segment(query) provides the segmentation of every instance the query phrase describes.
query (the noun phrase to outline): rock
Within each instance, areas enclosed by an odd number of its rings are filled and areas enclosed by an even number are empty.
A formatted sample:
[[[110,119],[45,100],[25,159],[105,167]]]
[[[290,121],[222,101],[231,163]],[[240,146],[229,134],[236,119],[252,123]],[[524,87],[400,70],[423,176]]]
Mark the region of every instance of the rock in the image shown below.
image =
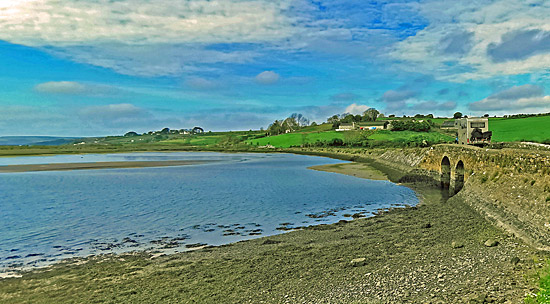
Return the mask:
[[[431,223],[426,223],[424,224],[423,225],[422,223],[421,228],[427,228],[425,229],[430,228],[432,227]]]
[[[517,257],[513,257],[510,262],[512,263],[510,264],[516,265],[520,262],[520,258],[516,256]]]
[[[353,267],[358,267],[366,265],[366,258],[357,258],[352,260],[351,259],[350,265]]]
[[[281,241],[271,240],[272,239],[268,239],[266,240],[262,243],[263,245],[276,244],[281,243]]]
[[[454,241],[451,243],[451,247],[454,249],[456,249],[464,247],[465,246],[461,243],[459,243]]]
[[[487,247],[494,247],[498,245],[499,243],[499,242],[493,239],[489,239],[483,244]]]

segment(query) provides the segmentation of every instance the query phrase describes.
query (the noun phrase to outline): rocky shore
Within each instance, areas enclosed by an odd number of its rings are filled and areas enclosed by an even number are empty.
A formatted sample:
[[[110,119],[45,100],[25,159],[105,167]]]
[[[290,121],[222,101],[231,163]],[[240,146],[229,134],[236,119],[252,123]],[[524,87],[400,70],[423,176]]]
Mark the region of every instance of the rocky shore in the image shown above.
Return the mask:
[[[314,226],[283,234],[217,247],[208,247],[185,253],[156,257],[143,253],[95,256],[87,259],[69,260],[49,268],[24,274],[22,278],[0,279],[0,302],[5,303],[286,303],[522,303],[525,296],[537,290],[537,274],[545,265],[546,254],[531,248],[515,237],[492,225],[457,196],[446,200],[439,190],[424,182],[404,184],[414,189],[422,197],[422,203],[416,207],[398,208],[383,212],[373,217],[340,222],[336,224]],[[353,164],[336,167],[333,171],[360,177],[365,174],[364,165]],[[369,175],[385,176],[395,180],[396,170],[373,162]]]

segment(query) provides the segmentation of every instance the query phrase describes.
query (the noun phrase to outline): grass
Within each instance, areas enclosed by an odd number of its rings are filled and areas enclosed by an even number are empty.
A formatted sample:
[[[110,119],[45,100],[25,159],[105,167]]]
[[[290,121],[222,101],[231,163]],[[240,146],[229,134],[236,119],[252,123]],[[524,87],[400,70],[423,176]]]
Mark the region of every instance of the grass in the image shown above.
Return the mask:
[[[493,131],[493,136],[492,140],[498,142],[530,141],[542,143],[546,142],[550,142],[550,122],[550,116],[541,116],[537,117],[532,117],[517,119],[512,119],[494,118],[490,119],[489,126],[490,130]]]
[[[396,132],[384,130],[380,130],[375,132],[368,138],[372,140],[387,141],[409,141],[416,140],[420,138],[424,139],[430,142],[450,142],[454,140],[454,138],[448,135],[437,132],[424,132],[402,131],[396,131]]]
[[[539,287],[540,289],[535,296],[530,296],[525,299],[525,303],[527,304],[544,303],[550,303],[550,262],[545,270],[543,275],[540,279],[539,283]]]
[[[203,146],[210,145],[214,145],[218,143],[222,140],[223,136],[219,135],[205,135],[201,136],[192,136],[194,137],[189,136],[185,138],[172,139],[160,141],[159,144],[182,145]]]
[[[290,133],[250,140],[247,140],[246,143],[251,145],[258,146],[272,145],[273,146],[283,148],[287,148],[293,146],[299,146],[305,143],[314,143],[317,141],[330,141],[336,138],[341,139],[345,138],[342,132],[330,131],[325,132],[311,133]]]

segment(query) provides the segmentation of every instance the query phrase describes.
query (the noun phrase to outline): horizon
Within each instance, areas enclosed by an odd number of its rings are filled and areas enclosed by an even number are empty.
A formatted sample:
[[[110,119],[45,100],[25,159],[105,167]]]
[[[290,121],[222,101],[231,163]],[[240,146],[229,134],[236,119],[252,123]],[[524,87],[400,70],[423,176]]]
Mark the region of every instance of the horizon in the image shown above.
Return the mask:
[[[129,131],[141,133],[164,128],[177,129],[199,126],[212,131],[245,130],[265,128],[276,119],[283,119],[294,113],[300,113],[319,124],[334,114],[350,113],[357,114],[374,107],[385,115],[410,116],[420,113],[451,117],[455,111],[471,116],[550,112],[549,78],[550,52],[549,3],[533,0],[519,2],[510,0],[483,1],[473,4],[468,1],[382,1],[376,2],[329,0],[316,1],[292,0],[165,1],[162,7],[149,0],[97,1],[0,0],[0,64],[3,70],[0,88],[0,136],[100,137],[124,134]]]

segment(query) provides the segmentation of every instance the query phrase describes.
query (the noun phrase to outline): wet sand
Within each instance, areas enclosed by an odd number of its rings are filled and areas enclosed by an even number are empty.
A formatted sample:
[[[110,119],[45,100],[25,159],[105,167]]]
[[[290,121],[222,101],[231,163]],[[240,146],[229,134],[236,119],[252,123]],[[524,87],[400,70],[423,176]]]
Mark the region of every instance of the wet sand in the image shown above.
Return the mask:
[[[41,164],[10,165],[6,166],[0,166],[0,173],[30,172],[41,171],[62,171],[79,170],[102,169],[127,168],[137,168],[158,167],[177,166],[194,165],[207,163],[213,161],[202,161],[183,160],[181,161],[128,161],[106,162],[78,163],[63,163]]]
[[[364,163],[357,163],[353,162],[353,163],[336,164],[326,165],[314,166],[307,168],[313,170],[320,171],[336,173],[348,175],[366,179],[377,180],[389,180],[386,174]]]

